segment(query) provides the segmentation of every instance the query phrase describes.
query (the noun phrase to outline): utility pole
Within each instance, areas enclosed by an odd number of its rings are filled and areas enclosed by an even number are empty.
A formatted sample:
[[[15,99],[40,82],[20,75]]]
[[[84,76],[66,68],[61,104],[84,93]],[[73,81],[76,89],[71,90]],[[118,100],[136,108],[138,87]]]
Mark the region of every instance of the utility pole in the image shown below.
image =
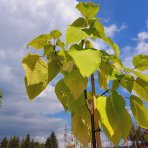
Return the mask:
[[[65,122],[64,135],[64,148],[67,148],[67,137],[68,139],[67,135],[68,137],[67,133],[68,131],[67,125]]]

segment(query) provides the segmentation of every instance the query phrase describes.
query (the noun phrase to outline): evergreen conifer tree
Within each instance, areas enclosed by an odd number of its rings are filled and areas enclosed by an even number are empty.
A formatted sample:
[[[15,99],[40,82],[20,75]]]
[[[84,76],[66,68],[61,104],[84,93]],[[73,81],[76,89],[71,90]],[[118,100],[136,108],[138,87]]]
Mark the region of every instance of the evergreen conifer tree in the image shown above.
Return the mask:
[[[31,148],[30,135],[31,134],[27,134],[27,135],[22,148]]]
[[[9,143],[9,148],[19,148],[19,138],[15,136],[14,136],[10,138]]]
[[[5,137],[2,139],[1,146],[3,148],[8,148],[8,142],[7,137]]]
[[[51,136],[50,134],[50,137],[48,137],[45,144],[45,148],[58,148],[58,142],[55,134],[52,130]]]

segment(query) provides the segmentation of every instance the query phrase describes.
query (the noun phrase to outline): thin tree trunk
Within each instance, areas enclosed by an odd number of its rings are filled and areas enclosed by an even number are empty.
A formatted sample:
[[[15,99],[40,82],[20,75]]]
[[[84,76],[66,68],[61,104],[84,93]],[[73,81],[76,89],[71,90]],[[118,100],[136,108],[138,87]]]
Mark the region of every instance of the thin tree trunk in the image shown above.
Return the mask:
[[[135,148],[137,148],[137,144],[135,140],[134,139]]]
[[[92,133],[95,134],[95,138],[97,145],[97,148],[101,148],[102,148],[101,141],[100,132],[98,131],[95,130],[97,129],[99,128],[99,123],[97,114],[96,101],[96,94],[95,87],[94,74],[92,74],[91,77],[91,84],[92,88],[93,102],[93,117],[94,119],[95,131],[92,130]],[[96,147],[94,147],[92,148],[96,148]]]

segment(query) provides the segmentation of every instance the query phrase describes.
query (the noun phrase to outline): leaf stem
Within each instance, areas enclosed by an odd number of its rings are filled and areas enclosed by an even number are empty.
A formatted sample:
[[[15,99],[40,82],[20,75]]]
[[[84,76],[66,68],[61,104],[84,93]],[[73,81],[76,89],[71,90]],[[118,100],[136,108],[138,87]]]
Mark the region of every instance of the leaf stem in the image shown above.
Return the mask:
[[[110,91],[110,89],[108,89],[102,93],[101,96],[105,95],[106,93]]]

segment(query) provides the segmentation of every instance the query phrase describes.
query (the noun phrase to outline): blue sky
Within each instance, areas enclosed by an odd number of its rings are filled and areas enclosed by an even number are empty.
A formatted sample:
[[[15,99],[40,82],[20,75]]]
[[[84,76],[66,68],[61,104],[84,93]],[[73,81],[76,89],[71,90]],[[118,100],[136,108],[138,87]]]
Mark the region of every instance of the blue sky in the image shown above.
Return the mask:
[[[35,139],[42,141],[50,134],[51,130],[55,130],[55,131],[60,142],[60,146],[63,147],[64,129],[65,121],[68,121],[68,126],[70,123],[68,113],[64,112],[62,107],[59,103],[54,92],[55,83],[59,78],[55,79],[37,99],[31,102],[28,99],[26,94],[23,80],[24,72],[21,63],[22,57],[29,52],[26,48],[26,43],[33,38],[43,33],[47,33],[54,29],[61,29],[64,34],[66,26],[76,19],[80,14],[74,7],[78,1],[74,0],[10,0],[12,1],[4,0],[0,0],[0,66],[1,70],[0,75],[0,90],[3,90],[4,94],[4,98],[2,107],[0,110],[0,137],[15,135],[24,136],[29,132]],[[137,54],[144,53],[142,54],[148,54],[148,0],[123,0],[125,1],[117,0],[101,0],[97,1],[95,0],[92,2],[101,3],[99,17],[102,18],[101,21],[105,27],[106,34],[110,36],[115,42],[119,44],[121,51],[121,58],[126,66],[132,67],[132,57]],[[100,49],[107,49],[107,51],[111,53],[111,49],[102,42],[97,40],[94,45]]]

